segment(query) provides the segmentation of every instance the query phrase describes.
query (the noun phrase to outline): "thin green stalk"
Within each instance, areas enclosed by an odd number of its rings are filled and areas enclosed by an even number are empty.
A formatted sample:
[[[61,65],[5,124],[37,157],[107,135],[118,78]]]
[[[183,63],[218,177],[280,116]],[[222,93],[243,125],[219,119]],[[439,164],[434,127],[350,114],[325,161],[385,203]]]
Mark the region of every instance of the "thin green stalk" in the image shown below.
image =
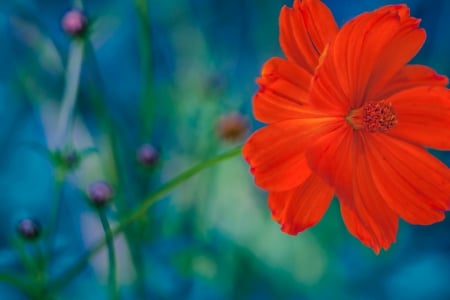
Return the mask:
[[[106,173],[110,174],[112,181],[116,187],[115,205],[119,214],[123,214],[127,212],[131,209],[133,203],[125,200],[139,199],[133,191],[133,187],[129,186],[135,182],[130,179],[130,171],[126,169],[123,153],[123,143],[120,142],[115,123],[105,111],[104,103],[101,92],[103,82],[95,52],[91,42],[86,39],[86,49],[88,58],[93,70],[95,82],[91,87],[92,99],[91,103],[98,117],[97,120],[102,120],[101,124],[106,134],[110,150],[110,156],[106,165],[109,167]],[[140,294],[136,298],[145,298],[144,264],[142,263],[139,245],[141,239],[134,234],[134,229],[130,227],[124,231],[124,239],[130,245],[132,262],[136,272],[136,285]]]
[[[30,295],[30,285],[20,279],[18,275],[14,275],[10,272],[7,273],[0,273],[0,282],[4,282],[9,284],[15,287],[21,291],[25,294]]]
[[[13,238],[11,241],[12,246],[16,251],[27,272],[30,274],[34,274],[36,271],[37,267],[35,262],[31,256],[30,256],[25,247],[24,242],[22,239],[18,238]]]
[[[52,247],[57,226],[59,213],[60,213],[62,190],[64,183],[64,176],[57,173],[55,181],[55,194],[52,205],[49,220],[47,232],[46,236],[47,250],[47,256],[50,257],[52,256]]]
[[[95,51],[90,40],[86,39],[86,56],[92,68],[93,79],[90,83],[91,97],[91,103],[100,123],[106,134],[110,150],[110,155],[106,164],[109,168],[105,171],[110,177],[116,188],[116,192],[114,202],[119,214],[124,214],[128,212],[134,204],[126,200],[139,199],[133,191],[131,184],[135,184],[133,180],[130,181],[130,171],[126,169],[123,153],[123,143],[120,143],[120,135],[117,134],[117,128],[113,119],[106,113],[107,109],[104,104],[102,93],[103,82]],[[130,245],[132,262],[135,269],[137,278],[135,282],[139,293],[136,297],[141,299],[145,298],[145,293],[144,264],[142,263],[139,245],[142,240],[134,234],[134,229],[130,227],[123,232],[126,242]]]
[[[161,199],[182,183],[204,170],[226,160],[241,154],[241,147],[238,147],[229,151],[209,159],[201,162],[185,171],[166,183],[146,198],[144,200],[138,207],[121,219],[119,225],[112,230],[112,235],[115,236],[119,234],[131,224],[141,218],[146,216],[146,211],[156,202]],[[101,250],[107,241],[103,239],[95,244],[73,265],[66,270],[50,283],[51,289],[59,289],[69,282],[74,277],[87,265],[91,257]]]
[[[115,231],[117,230],[120,232],[125,228],[135,221],[145,216],[146,211],[157,201],[161,199],[176,187],[201,171],[210,167],[222,161],[235,156],[241,153],[241,147],[239,147],[222,154],[205,161],[201,162],[187,170],[183,172],[179,175],[165,184],[149,196],[134,210],[122,219]]]
[[[34,242],[35,253],[36,253],[35,257],[37,268],[35,276],[36,284],[37,282],[37,287],[36,291],[37,295],[36,299],[51,299],[50,292],[47,288],[48,284],[47,285],[48,277],[47,270],[48,262],[43,250],[39,241]]]
[[[84,42],[78,39],[74,39],[70,46],[69,55],[65,78],[65,87],[63,95],[61,109],[58,117],[56,139],[56,145],[61,146],[66,140],[69,130],[70,125],[72,121],[74,109],[78,92],[79,82],[80,80],[81,66],[83,58]]]
[[[152,55],[151,26],[150,28],[151,23],[149,9],[148,0],[136,0],[134,1],[139,23],[139,44],[141,63],[142,68],[143,88],[141,99],[141,124],[143,124],[142,130],[143,128],[142,137],[147,138],[151,135],[152,127],[152,123],[154,119],[153,79],[152,68],[153,68]]]
[[[114,245],[114,237],[111,230],[107,217],[104,211],[100,208],[98,212],[105,235],[105,239],[108,252],[109,269],[108,278],[108,283],[110,298],[116,300],[120,298],[119,296],[116,279],[117,279],[115,250]]]
[[[43,299],[44,293],[48,284],[46,281],[46,261],[39,243],[39,241],[32,241],[28,243],[34,250],[34,254],[32,257],[28,251],[30,249],[25,245],[23,240],[19,238],[15,238],[11,241],[14,248],[15,248],[25,267],[30,281],[25,282],[16,277],[11,274],[0,274],[0,281],[4,281],[20,289],[32,299]]]

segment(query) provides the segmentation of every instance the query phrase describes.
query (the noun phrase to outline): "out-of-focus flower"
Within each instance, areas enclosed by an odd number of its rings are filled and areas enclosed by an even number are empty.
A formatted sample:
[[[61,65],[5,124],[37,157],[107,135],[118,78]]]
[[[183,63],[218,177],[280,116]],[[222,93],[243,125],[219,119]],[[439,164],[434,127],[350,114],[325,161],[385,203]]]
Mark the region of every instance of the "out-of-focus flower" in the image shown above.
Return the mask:
[[[137,160],[141,165],[150,167],[155,165],[159,159],[159,155],[157,149],[150,144],[143,144],[138,148],[136,156]]]
[[[69,11],[63,16],[62,23],[62,27],[66,33],[72,36],[80,36],[85,33],[88,25],[88,21],[86,15],[81,11],[77,9],[73,9]]]
[[[343,220],[348,230],[362,242],[378,253],[381,248],[387,249],[396,238],[399,217],[412,224],[431,224],[444,219],[444,211],[450,209],[450,172],[448,167],[427,152],[425,147],[450,151],[450,91],[445,88],[448,82],[447,78],[422,65],[407,65],[421,47],[425,39],[425,31],[419,27],[419,20],[411,17],[407,5],[390,5],[358,16],[344,25],[339,31],[328,8],[318,0],[295,0],[293,8],[283,7],[280,18],[280,42],[287,59],[271,58],[264,66],[258,82],[260,87],[253,100],[255,118],[269,125],[254,133],[245,144],[243,154],[249,163],[257,185],[269,191],[269,203],[274,219],[281,223],[281,229],[286,233],[295,234],[319,222],[329,205],[334,194],[338,196]]]
[[[244,138],[248,134],[249,128],[249,123],[246,117],[241,114],[236,112],[232,112],[221,116],[218,120],[216,126],[217,132],[220,138],[226,141],[231,142],[236,142]]]
[[[87,192],[88,198],[90,199],[91,203],[98,207],[102,207],[110,202],[113,196],[113,190],[110,184],[104,181],[95,181],[89,185]]]
[[[40,236],[41,230],[39,223],[35,220],[30,218],[25,218],[20,221],[17,225],[17,230],[20,235],[24,238],[28,240],[34,240],[36,239]]]

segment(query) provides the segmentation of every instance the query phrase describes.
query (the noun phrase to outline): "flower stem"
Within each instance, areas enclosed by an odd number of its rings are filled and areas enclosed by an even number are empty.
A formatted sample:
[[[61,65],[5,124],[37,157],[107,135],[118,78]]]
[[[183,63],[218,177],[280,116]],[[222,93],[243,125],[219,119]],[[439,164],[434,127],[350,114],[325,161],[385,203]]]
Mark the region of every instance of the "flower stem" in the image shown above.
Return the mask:
[[[72,41],[70,46],[69,55],[65,78],[65,87],[63,95],[61,109],[58,117],[56,137],[56,146],[61,146],[66,140],[71,122],[73,117],[73,112],[75,105],[78,92],[79,83],[81,70],[81,66],[83,58],[84,42],[76,39]]]
[[[115,300],[120,298],[117,287],[117,283],[116,260],[115,256],[114,239],[108,219],[103,209],[98,209],[99,218],[100,218],[105,235],[105,239],[108,252],[109,271],[108,276],[108,283],[110,298]]]
[[[61,205],[62,192],[64,183],[64,176],[57,174],[55,181],[55,193],[49,217],[49,221],[48,226],[46,237],[47,256],[51,258],[53,249],[52,249],[58,222],[58,218],[60,213]]]
[[[153,109],[154,105],[153,92],[153,80],[152,67],[153,69],[152,55],[151,24],[149,9],[148,0],[135,0],[134,2],[139,21],[139,43],[141,63],[142,68],[143,88],[140,105],[142,130],[142,137],[147,138],[151,135],[152,127],[152,122],[154,122],[154,116]]]
[[[14,275],[10,272],[7,273],[0,273],[0,282],[8,283],[9,284],[13,286],[14,286],[25,294],[30,296],[30,285],[24,282],[16,275]]]
[[[200,163],[183,172],[162,186],[157,190],[153,193],[144,199],[144,200],[136,209],[132,211],[121,220],[119,224],[115,229],[114,232],[121,232],[128,226],[135,221],[139,219],[144,216],[147,210],[157,201],[161,199],[176,187],[188,179],[195,175],[201,171],[210,167],[222,161],[235,156],[241,153],[241,147],[239,147],[222,154]]]
[[[241,154],[241,147],[238,147],[229,151],[199,163],[188,169],[166,183],[146,198],[144,200],[139,206],[124,217],[123,217],[118,226],[113,229],[111,233],[113,237],[120,233],[131,224],[135,221],[145,216],[146,211],[157,201],[161,199],[179,185],[202,171],[221,162]],[[82,270],[88,263],[91,257],[101,250],[107,241],[106,239],[102,239],[95,244],[73,265],[66,270],[49,284],[52,289],[57,289],[62,287],[66,284]]]
[[[40,241],[34,242],[35,253],[35,257],[37,268],[35,276],[36,285],[37,289],[35,292],[37,293],[37,299],[51,299],[51,291],[47,289],[48,273],[47,274],[48,263],[47,258],[44,254]]]

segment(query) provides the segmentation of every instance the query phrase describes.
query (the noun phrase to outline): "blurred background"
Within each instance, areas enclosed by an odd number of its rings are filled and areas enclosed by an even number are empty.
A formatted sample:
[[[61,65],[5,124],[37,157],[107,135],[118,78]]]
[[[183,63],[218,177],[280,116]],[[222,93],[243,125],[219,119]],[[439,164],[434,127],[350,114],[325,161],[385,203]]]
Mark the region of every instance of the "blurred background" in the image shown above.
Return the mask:
[[[74,263],[103,233],[96,211],[88,201],[90,183],[100,180],[108,182],[114,191],[114,202],[105,209],[112,226],[155,189],[194,164],[242,144],[246,136],[262,125],[253,120],[250,101],[257,88],[255,81],[265,60],[273,56],[282,56],[278,43],[278,17],[281,6],[293,2],[276,0],[176,0],[159,1],[93,0],[82,3],[90,25],[87,33],[89,41],[80,53],[79,38],[65,32],[62,26],[63,16],[75,5],[69,0],[1,0],[0,5],[0,180],[0,271],[32,283],[29,266],[38,255],[41,246],[51,254],[46,273],[51,278],[55,278]],[[401,223],[397,243],[377,256],[348,233],[342,222],[336,200],[318,225],[296,237],[285,235],[271,218],[266,202],[266,194],[255,186],[243,158],[237,156],[205,171],[184,183],[149,209],[146,219],[134,224],[116,239],[118,282],[122,299],[450,299],[450,219],[427,228]],[[414,62],[428,65],[445,75],[450,75],[449,0],[406,0],[414,16],[421,18],[428,35],[426,43]],[[107,253],[104,248],[76,276],[53,292],[54,299],[108,299],[107,279],[108,269]],[[77,54],[82,56],[79,85],[70,137],[62,141],[58,136],[61,104],[68,92],[66,78],[77,78],[68,66],[70,61],[76,61]],[[340,26],[358,14],[392,2],[381,0],[326,0]],[[18,237],[17,223],[25,218],[33,218],[47,234],[54,220],[53,239],[49,249],[43,241],[30,242]],[[30,299],[15,286],[0,280],[0,299]],[[450,164],[450,153],[434,152],[443,161]],[[53,217],[55,203],[59,203],[57,218]]]

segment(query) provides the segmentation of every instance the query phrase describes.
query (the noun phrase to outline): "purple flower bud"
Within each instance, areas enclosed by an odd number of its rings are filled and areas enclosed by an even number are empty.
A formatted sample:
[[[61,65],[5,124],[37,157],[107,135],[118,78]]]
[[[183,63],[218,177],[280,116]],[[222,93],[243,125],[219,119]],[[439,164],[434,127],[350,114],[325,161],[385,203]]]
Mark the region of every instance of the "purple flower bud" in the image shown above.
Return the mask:
[[[28,218],[27,218],[20,220],[17,226],[17,230],[20,235],[24,238],[29,240],[33,240],[39,237],[41,232],[41,229],[39,223],[35,220]]]
[[[145,166],[154,166],[158,160],[159,156],[158,152],[152,145],[148,144],[142,144],[137,151],[137,159],[139,163]]]
[[[88,197],[95,206],[100,207],[105,205],[110,202],[110,201],[113,196],[113,190],[112,188],[107,182],[103,181],[96,181],[92,183],[89,186],[87,191]]]
[[[73,36],[79,36],[83,34],[86,30],[88,23],[88,21],[85,15],[82,11],[76,9],[72,9],[65,14],[62,20],[62,27],[67,34]]]

